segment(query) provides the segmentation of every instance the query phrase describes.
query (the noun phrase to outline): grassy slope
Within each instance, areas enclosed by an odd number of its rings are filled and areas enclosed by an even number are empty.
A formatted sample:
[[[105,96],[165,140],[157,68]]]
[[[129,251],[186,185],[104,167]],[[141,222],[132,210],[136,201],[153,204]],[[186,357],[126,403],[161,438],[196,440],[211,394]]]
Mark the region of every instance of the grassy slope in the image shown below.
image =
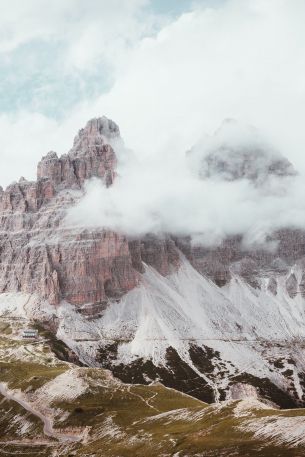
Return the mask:
[[[77,456],[93,455],[97,457],[115,457],[122,456],[126,457],[185,456],[237,456],[250,457],[255,456],[278,457],[300,457],[304,455],[304,449],[291,448],[275,445],[262,440],[253,439],[253,433],[242,432],[239,427],[249,418],[236,417],[233,413],[236,403],[224,404],[220,407],[206,405],[198,401],[162,386],[134,386],[130,388],[123,386],[119,388],[104,389],[99,388],[78,398],[74,405],[59,403],[58,407],[71,412],[64,425],[75,425],[79,426],[88,423],[92,426],[90,443],[75,448]],[[305,410],[284,411],[266,410],[254,410],[250,418],[258,418],[270,415],[291,415],[296,416],[305,415]],[[175,408],[182,408],[178,412]],[[149,398],[149,407],[146,402]],[[163,413],[170,410],[174,412]]]
[[[24,391],[30,394],[43,385],[68,369],[68,365],[56,360],[49,350],[49,344],[42,342],[37,344],[30,341],[23,341],[15,338],[16,334],[22,327],[18,322],[4,320],[0,320],[0,382],[7,384],[9,388]],[[0,395],[0,456],[8,456],[19,455],[31,457],[36,456],[49,456],[53,447],[52,440],[46,438],[43,433],[43,425],[41,420],[27,411],[16,402],[7,399]],[[29,444],[33,437],[37,440],[42,442],[49,441],[49,445],[33,443]]]
[[[242,417],[234,415],[235,403],[208,406],[200,401],[159,385],[125,385],[114,379],[104,370],[99,369],[77,368],[79,375],[84,378],[88,386],[88,390],[73,401],[58,400],[47,406],[54,408],[55,427],[66,429],[73,427],[89,427],[89,437],[83,442],[63,445],[47,439],[43,434],[41,421],[26,411],[14,401],[9,401],[0,397],[0,456],[15,455],[40,456],[63,455],[69,456],[122,457],[200,456],[283,457],[300,457],[305,455],[305,448],[295,448],[272,444],[271,440],[255,439],[252,432],[241,431],[242,424],[250,418],[258,419],[268,416],[280,417],[305,416],[305,410],[283,410],[253,409],[250,416]],[[35,344],[11,339],[11,329],[3,325],[3,335],[0,339],[0,381],[8,384],[10,389],[19,389],[33,396],[37,389],[70,368],[69,364],[55,359],[49,351],[48,343]],[[32,438],[36,441],[30,445],[26,440]]]

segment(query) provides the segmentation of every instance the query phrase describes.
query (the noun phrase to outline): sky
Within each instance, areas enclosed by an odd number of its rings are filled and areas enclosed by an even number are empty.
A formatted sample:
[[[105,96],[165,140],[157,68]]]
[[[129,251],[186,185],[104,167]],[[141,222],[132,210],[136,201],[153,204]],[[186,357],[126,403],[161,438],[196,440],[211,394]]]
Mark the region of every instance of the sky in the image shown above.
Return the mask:
[[[305,28],[305,2],[300,0],[111,0],[15,0],[0,0],[0,183],[4,187],[21,176],[35,180],[36,164],[50,149],[62,154],[68,151],[79,128],[83,127],[90,118],[105,115],[114,120],[119,126],[126,145],[133,150],[142,168],[136,173],[154,169],[156,174],[150,173],[150,181],[165,179],[175,163],[180,181],[170,182],[177,189],[182,182],[191,200],[198,200],[193,193],[201,190],[187,184],[185,152],[215,132],[226,118],[235,119],[243,125],[255,126],[272,147],[288,158],[302,174],[304,170],[305,131],[303,124],[305,117]],[[147,190],[147,201],[140,201],[137,211],[152,200]],[[169,198],[167,188],[157,199],[164,201]],[[125,173],[135,174],[129,167]],[[239,205],[231,200],[225,204]],[[130,189],[130,199],[136,190]]]
[[[304,58],[303,54],[305,35],[303,24],[305,6],[302,0],[115,0],[52,0],[0,0],[0,183],[4,186],[23,175],[29,179],[34,179],[36,164],[41,156],[50,150],[55,150],[60,154],[68,150],[77,131],[92,117],[106,115],[117,122],[128,145],[144,153],[154,153],[179,136],[179,149],[188,148],[202,135],[216,130],[224,118],[234,118],[254,124],[269,134],[294,159],[298,160],[300,155],[300,143],[303,139],[302,124],[304,106]]]
[[[109,94],[128,66],[133,53],[138,49],[146,38],[155,38],[162,29],[176,20],[185,12],[190,11],[195,4],[189,0],[111,0],[54,0],[50,1],[46,0],[0,0],[0,154],[1,161],[0,182],[4,187],[22,174],[30,179],[34,179],[36,163],[42,155],[50,149],[57,149],[61,154],[69,148],[77,131],[88,118],[105,114],[117,116],[110,106],[104,109],[99,101],[103,95]],[[201,5],[208,5],[209,1],[204,1]]]

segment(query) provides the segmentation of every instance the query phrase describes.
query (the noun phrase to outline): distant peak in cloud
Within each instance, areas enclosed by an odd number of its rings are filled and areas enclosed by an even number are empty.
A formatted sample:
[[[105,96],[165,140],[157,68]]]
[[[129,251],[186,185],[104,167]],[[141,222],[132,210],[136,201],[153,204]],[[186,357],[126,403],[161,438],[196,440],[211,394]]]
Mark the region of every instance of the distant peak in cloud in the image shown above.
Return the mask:
[[[188,155],[193,167],[199,174],[201,178],[218,178],[222,180],[233,181],[242,179],[246,179],[259,184],[264,182],[270,177],[281,177],[294,176],[296,172],[292,164],[278,151],[274,149],[257,129],[251,126],[240,123],[234,119],[225,119],[216,131],[214,135],[205,137],[189,151]]]
[[[113,147],[118,159],[117,175],[112,185],[106,187],[100,179],[90,179],[85,182],[83,198],[75,206],[69,209],[65,222],[67,226],[90,227],[103,227],[132,236],[136,236],[151,233],[157,234],[190,235],[194,243],[209,245],[216,245],[227,236],[242,235],[245,245],[265,245],[267,235],[280,228],[294,227],[305,228],[304,194],[305,190],[303,176],[297,174],[291,163],[276,150],[256,129],[232,120],[225,120],[214,135],[207,136],[187,154],[177,154],[175,147],[165,151],[162,156],[156,155],[153,159],[144,155],[138,160],[133,160],[126,148],[122,149]],[[267,249],[274,248],[267,243]],[[83,143],[88,145],[90,154],[90,143]]]

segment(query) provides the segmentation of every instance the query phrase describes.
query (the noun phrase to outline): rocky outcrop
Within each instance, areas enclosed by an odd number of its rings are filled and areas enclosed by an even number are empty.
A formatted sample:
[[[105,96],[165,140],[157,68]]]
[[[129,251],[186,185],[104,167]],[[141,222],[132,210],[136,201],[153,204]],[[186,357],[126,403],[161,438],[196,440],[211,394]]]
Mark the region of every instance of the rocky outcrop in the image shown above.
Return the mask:
[[[120,141],[119,129],[114,122],[104,117],[90,120],[84,128],[80,130],[69,153],[58,157],[55,152],[50,152],[39,162],[37,172],[37,182],[28,182],[23,178],[17,183],[13,183],[4,191],[0,190],[0,292],[19,291],[38,294],[54,305],[65,299],[73,304],[96,303],[119,297],[136,286],[139,280],[139,273],[145,271],[143,262],[153,265],[160,273],[165,275],[178,266],[179,256],[172,240],[148,237],[141,241],[128,240],[126,236],[107,230],[85,230],[66,226],[64,219],[67,209],[82,197],[84,181],[93,177],[102,178],[106,186],[110,186],[115,178],[117,158],[111,142]]]
[[[261,185],[270,177],[274,177],[278,178],[296,175],[296,171],[290,162],[278,152],[265,142],[264,143],[255,128],[239,124],[235,119],[226,119],[212,137],[206,138],[203,144],[200,142],[196,145],[188,152],[188,156],[191,161],[194,160],[196,165],[196,172],[204,179],[212,178],[221,179],[228,181],[234,181],[242,179],[246,179],[257,185]]]
[[[37,174],[38,180],[46,178],[57,188],[81,188],[85,180],[94,177],[99,177],[103,179],[107,186],[112,184],[115,174],[115,170],[117,162],[115,153],[111,145],[112,141],[120,136],[119,129],[114,122],[104,117],[103,118],[93,119],[87,123],[86,127],[80,130],[74,141],[73,147],[68,154],[64,154],[59,159],[56,152],[51,151],[38,163]]]
[[[137,285],[146,265],[150,265],[165,277],[179,268],[182,252],[200,273],[214,281],[220,287],[225,286],[236,273],[254,288],[262,287],[261,278],[265,276],[267,280],[267,287],[275,296],[277,292],[277,274],[287,273],[286,289],[293,298],[299,291],[304,294],[305,259],[305,233],[300,230],[282,230],[273,234],[269,241],[275,242],[275,250],[257,249],[246,249],[241,236],[228,237],[217,247],[194,245],[190,237],[182,237],[147,235],[139,239],[131,239],[122,234],[103,229],[87,230],[67,226],[65,220],[66,210],[78,202],[84,192],[84,184],[86,180],[94,177],[102,179],[107,187],[115,180],[117,160],[114,147],[121,142],[119,127],[112,121],[104,117],[90,120],[76,136],[71,150],[60,157],[54,152],[49,152],[38,164],[36,181],[29,182],[23,178],[12,184],[4,191],[0,188],[0,291],[21,291],[35,293],[55,304],[63,299],[77,305],[88,303],[97,304],[106,300],[118,298]],[[213,163],[221,157],[226,177],[233,166],[238,166],[230,178],[239,179],[239,171],[243,169],[242,177],[252,179],[254,175],[248,176],[248,170],[256,168],[245,151],[234,151],[238,160],[228,163],[227,156],[221,149],[213,153]],[[286,161],[264,151],[265,157],[255,165],[260,176],[271,173],[281,176],[291,174],[291,166]],[[290,266],[298,262],[303,273],[301,280],[292,273],[288,275]]]
[[[116,155],[110,143],[112,139],[119,136],[119,130],[116,124],[106,118],[92,120],[79,132],[74,141],[74,145],[70,152],[60,157],[54,152],[48,153],[38,165],[37,182],[29,182],[22,178],[18,183],[14,183],[0,193],[0,219],[1,227],[0,250],[0,291],[20,291],[38,294],[55,304],[64,299],[76,304],[106,300],[110,288],[114,294],[121,294],[137,285],[137,272],[133,269],[127,241],[124,236],[102,230],[98,232],[79,231],[64,226],[63,221],[67,208],[76,202],[82,196],[84,180],[93,177],[102,178],[107,186],[114,180],[116,164]]]
[[[267,283],[267,287],[275,296],[277,289],[277,282],[276,278],[280,275],[287,275],[286,287],[287,293],[294,298],[299,291],[304,294],[305,286],[305,255],[304,232],[298,229],[286,229],[274,232],[268,241],[274,243],[274,249],[270,250],[263,247],[250,248],[244,245],[243,240],[241,236],[228,237],[222,241],[219,245],[210,247],[194,244],[191,237],[185,237],[175,238],[176,246],[181,250],[197,271],[213,280],[218,286],[222,287],[230,281],[233,275],[237,275],[245,280],[249,285],[255,288],[265,287]],[[300,278],[295,276],[291,271],[292,266],[302,272]]]
[[[249,384],[243,383],[236,383],[231,385],[229,390],[228,399],[235,400],[246,400],[250,398],[253,398],[258,399],[258,393],[255,387]]]
[[[105,118],[92,119],[78,134],[70,151],[60,157],[51,151],[38,163],[37,180],[30,182],[22,178],[4,190],[0,188],[0,292],[23,292],[38,295],[56,307],[48,307],[49,325],[65,341],[84,364],[106,366],[124,381],[146,383],[158,380],[208,402],[227,398],[238,399],[257,395],[268,398],[282,406],[289,407],[304,404],[303,383],[304,364],[303,347],[296,349],[295,341],[304,337],[305,256],[305,231],[292,229],[279,230],[271,234],[267,240],[272,249],[247,245],[241,235],[226,237],[218,246],[206,246],[197,243],[189,236],[147,234],[139,238],[101,228],[82,228],[69,225],[66,212],[84,196],[86,179],[100,178],[106,186],[115,185],[117,159],[114,148],[121,143],[119,130],[115,123]],[[236,150],[236,163],[226,163],[226,154],[219,150],[207,161],[209,173],[204,179],[209,179],[214,172],[224,179],[247,179],[252,187],[264,182],[270,174],[279,179],[292,175],[290,165],[283,159],[273,160],[273,155],[267,155],[257,167],[246,150]]]
[[[260,148],[250,149],[242,148],[238,150],[222,146],[221,148],[211,152],[205,157],[202,163],[201,174],[202,177],[222,177],[229,181],[233,181],[239,179],[246,179],[260,183],[266,180],[270,176],[274,176],[278,177],[290,175],[294,175],[295,173],[291,164],[288,160],[282,157],[276,157],[268,156],[266,161],[265,150]]]
[[[161,274],[165,276],[178,269],[180,262],[179,251],[173,239],[165,236],[161,238],[151,234],[147,234],[142,240],[129,240],[129,248],[131,255],[134,268],[141,273],[145,272],[144,264],[151,265]]]

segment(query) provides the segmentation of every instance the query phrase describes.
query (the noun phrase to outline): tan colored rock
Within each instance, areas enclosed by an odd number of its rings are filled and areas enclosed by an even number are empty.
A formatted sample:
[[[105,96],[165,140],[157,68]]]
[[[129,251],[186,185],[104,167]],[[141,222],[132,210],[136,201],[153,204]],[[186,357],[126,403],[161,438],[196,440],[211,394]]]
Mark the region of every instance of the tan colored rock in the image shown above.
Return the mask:
[[[258,393],[255,387],[249,384],[245,383],[236,383],[232,385],[231,385],[229,390],[228,399],[235,400],[246,400],[252,398],[258,399]]]

